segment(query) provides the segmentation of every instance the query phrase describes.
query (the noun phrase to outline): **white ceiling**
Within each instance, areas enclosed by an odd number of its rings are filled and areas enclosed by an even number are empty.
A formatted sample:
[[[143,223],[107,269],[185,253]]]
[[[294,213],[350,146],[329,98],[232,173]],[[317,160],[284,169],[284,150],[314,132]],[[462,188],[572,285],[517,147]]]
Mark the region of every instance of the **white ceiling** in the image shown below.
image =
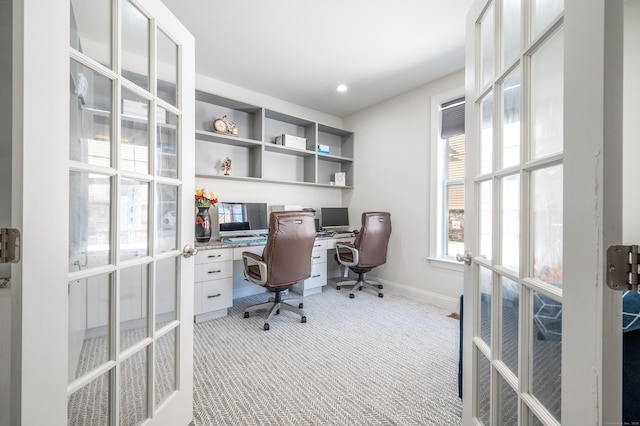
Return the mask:
[[[464,60],[465,17],[473,0],[315,0],[162,0],[168,7],[194,35],[196,44],[196,72],[219,80],[340,117],[345,116],[463,68]],[[337,93],[337,84],[346,84],[350,89],[344,93]]]

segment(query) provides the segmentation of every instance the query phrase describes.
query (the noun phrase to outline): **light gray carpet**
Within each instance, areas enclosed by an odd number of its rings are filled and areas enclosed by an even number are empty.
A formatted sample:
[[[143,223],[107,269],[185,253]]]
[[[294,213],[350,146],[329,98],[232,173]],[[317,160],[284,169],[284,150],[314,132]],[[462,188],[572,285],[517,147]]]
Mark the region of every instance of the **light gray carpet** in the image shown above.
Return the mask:
[[[242,312],[245,306],[265,301],[266,295],[237,299],[227,317],[194,325],[194,425],[461,425],[461,402],[457,395],[458,339],[459,322],[447,316],[450,312],[385,291],[384,299],[366,291],[356,293],[356,299],[348,299],[348,291],[325,287],[322,294],[307,297],[303,302],[308,321],[305,325],[293,314],[284,312],[270,321],[271,329],[267,332],[262,329],[263,310],[244,320]]]

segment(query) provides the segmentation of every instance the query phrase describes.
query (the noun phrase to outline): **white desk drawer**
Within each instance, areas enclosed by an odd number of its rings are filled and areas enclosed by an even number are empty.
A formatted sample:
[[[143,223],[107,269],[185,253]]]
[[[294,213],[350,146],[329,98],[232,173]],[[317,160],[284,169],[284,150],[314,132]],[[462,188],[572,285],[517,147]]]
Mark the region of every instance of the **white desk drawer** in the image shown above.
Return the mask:
[[[232,250],[226,249],[213,249],[211,250],[202,250],[197,253],[195,257],[195,264],[200,264],[218,262],[227,261],[232,260]]]
[[[320,249],[313,249],[311,258],[312,264],[322,263],[326,263],[327,261],[327,250],[324,248]]]
[[[196,315],[208,312],[227,308],[232,306],[233,280],[230,278],[225,279],[201,282],[196,285],[198,287],[194,293],[195,299],[194,310]]]
[[[318,250],[322,249],[326,250],[327,248],[327,240],[316,239],[314,243],[313,250]]]
[[[231,278],[233,275],[233,262],[229,260],[230,261],[221,262],[198,264],[195,265],[195,271],[194,278],[195,282],[200,282],[224,278]]]
[[[236,260],[242,260],[242,253],[244,252],[248,252],[256,254],[261,256],[263,253],[265,245],[251,245],[253,246],[248,246],[233,248],[233,259]]]
[[[311,274],[310,278],[304,281],[304,289],[307,290],[313,288],[320,287],[326,284],[327,269],[325,263],[312,264]]]

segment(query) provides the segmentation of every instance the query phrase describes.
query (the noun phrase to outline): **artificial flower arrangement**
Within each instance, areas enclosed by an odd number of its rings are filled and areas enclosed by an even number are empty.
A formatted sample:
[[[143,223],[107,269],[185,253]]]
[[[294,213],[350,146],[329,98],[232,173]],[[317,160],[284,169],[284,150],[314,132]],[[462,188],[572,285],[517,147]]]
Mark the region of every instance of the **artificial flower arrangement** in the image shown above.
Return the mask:
[[[214,206],[218,203],[218,199],[216,193],[210,192],[203,188],[196,190],[195,195],[195,207],[209,207]]]

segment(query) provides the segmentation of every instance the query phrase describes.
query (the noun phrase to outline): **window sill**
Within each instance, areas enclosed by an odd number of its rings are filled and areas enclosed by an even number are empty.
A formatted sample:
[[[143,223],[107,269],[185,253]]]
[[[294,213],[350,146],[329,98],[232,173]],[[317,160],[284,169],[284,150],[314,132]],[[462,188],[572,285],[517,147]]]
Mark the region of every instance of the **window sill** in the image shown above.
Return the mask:
[[[463,272],[463,264],[453,259],[445,258],[440,258],[428,257],[427,259],[431,266],[454,271]]]

